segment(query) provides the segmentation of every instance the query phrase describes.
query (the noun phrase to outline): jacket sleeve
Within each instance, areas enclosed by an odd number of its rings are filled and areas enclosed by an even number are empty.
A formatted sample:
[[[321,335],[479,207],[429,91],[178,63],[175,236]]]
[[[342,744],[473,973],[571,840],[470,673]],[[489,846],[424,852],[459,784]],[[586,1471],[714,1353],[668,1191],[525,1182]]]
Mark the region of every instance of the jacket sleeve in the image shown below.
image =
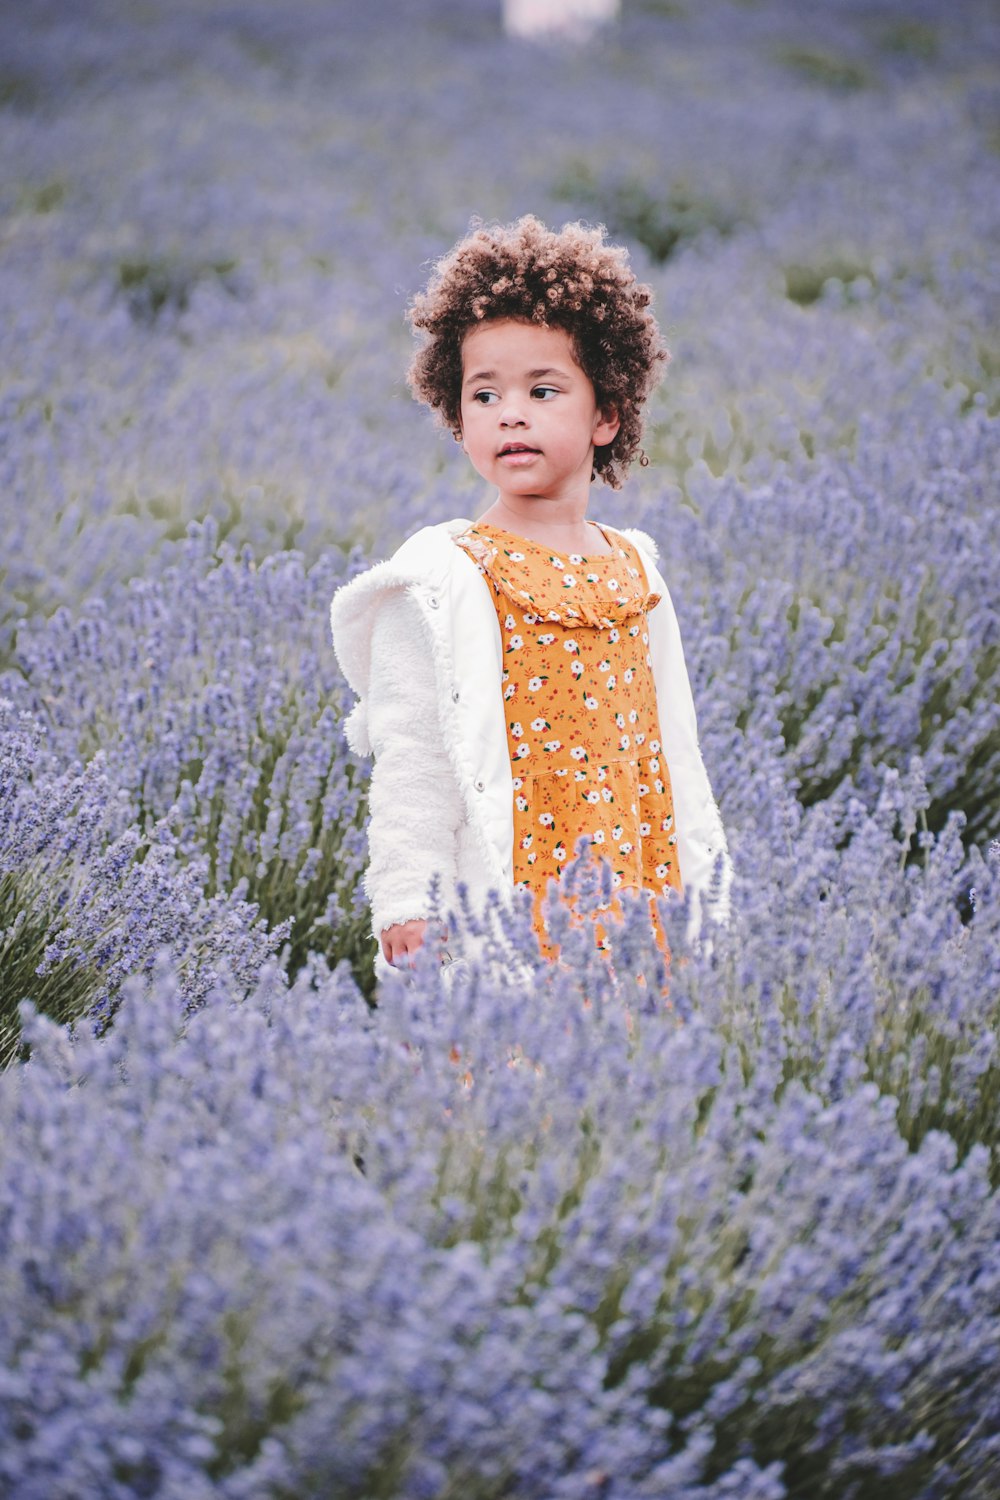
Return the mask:
[[[683,885],[691,898],[690,938],[696,940],[700,931],[703,906],[714,921],[724,924],[729,921],[732,869],[724,828],[703,761],[698,740],[696,713],[677,618],[668,588],[657,569],[654,586],[661,595],[660,603],[650,612],[651,629],[658,630],[667,665],[667,701],[658,704],[663,745],[674,794],[677,823],[678,854]]]
[[[433,662],[417,602],[403,589],[387,591],[373,621],[367,709],[368,732],[375,757],[369,792],[369,861],[363,884],[371,906],[373,933],[377,940],[387,926],[430,916],[429,885],[435,872],[441,875],[441,905],[443,912],[454,899],[457,856],[457,831],[464,815],[461,797],[444,745],[436,703],[437,690]]]

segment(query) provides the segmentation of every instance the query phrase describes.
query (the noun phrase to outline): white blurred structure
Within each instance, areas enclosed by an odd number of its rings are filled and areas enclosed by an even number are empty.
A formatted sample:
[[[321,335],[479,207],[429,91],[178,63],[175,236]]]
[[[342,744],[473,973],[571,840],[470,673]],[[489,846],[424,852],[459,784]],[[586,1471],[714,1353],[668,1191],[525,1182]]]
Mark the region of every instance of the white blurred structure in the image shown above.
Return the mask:
[[[509,35],[534,36],[560,34],[577,37],[589,35],[600,25],[617,17],[620,0],[504,0],[504,24]]]

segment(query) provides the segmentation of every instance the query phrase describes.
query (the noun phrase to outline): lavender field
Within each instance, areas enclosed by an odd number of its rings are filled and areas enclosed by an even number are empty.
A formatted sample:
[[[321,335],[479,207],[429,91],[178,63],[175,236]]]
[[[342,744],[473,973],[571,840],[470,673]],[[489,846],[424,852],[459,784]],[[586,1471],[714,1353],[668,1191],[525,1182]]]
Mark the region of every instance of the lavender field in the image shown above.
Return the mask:
[[[985,0],[624,0],[619,23],[581,43],[505,38],[498,0],[248,1],[32,0],[0,15],[0,1496],[45,1500],[990,1500],[1000,1492],[1000,199],[1000,17]],[[563,963],[518,969],[534,941],[525,903],[498,920],[483,957],[450,980],[423,954],[414,974],[376,981],[363,873],[368,766],[345,745],[348,693],[328,639],[332,591],[422,525],[486,508],[479,480],[407,392],[405,303],[473,216],[511,218],[604,222],[651,286],[673,361],[651,408],[645,467],[619,492],[595,487],[591,516],[653,535],[683,628],[705,755],[736,864],[731,925],[692,949],[681,904],[663,906],[673,952],[669,1008],[657,1001],[663,962],[640,908],[632,908],[615,974],[553,905]]]

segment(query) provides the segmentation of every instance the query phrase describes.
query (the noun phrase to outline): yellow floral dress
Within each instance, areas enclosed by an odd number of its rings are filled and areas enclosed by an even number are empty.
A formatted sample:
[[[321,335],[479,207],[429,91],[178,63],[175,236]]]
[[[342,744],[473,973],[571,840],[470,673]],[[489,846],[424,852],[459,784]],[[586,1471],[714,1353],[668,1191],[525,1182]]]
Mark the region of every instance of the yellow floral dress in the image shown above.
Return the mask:
[[[477,522],[455,538],[488,581],[497,611],[503,647],[502,681],[514,794],[514,882],[535,892],[534,923],[543,954],[554,959],[559,950],[548,941],[541,908],[550,876],[559,878],[582,835],[588,836],[594,857],[611,861],[613,893],[628,886],[661,895],[669,888],[680,889],[670,777],[662,750],[646,614],[661,598],[650,590],[640,555],[627,539],[601,531],[612,550],[609,555],[562,553],[487,523]],[[668,953],[662,927],[652,901],[651,917],[662,951]],[[598,919],[595,923],[598,947],[610,952],[609,936]],[[614,893],[609,909],[620,920],[622,909]]]

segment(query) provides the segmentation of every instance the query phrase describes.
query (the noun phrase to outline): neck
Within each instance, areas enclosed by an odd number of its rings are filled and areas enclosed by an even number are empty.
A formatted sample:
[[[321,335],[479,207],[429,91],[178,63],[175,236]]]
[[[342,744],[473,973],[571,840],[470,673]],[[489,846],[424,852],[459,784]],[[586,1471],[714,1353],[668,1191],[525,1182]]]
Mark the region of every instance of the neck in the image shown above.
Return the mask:
[[[549,521],[541,512],[541,507],[526,506],[522,509],[514,510],[503,505],[500,497],[485,513],[476,518],[481,522],[562,551],[583,553],[608,553],[609,547],[598,526],[581,514],[576,520],[557,519]]]
[[[489,513],[500,526],[509,523],[515,528],[527,526],[547,531],[584,532],[588,523],[586,513],[586,499],[582,502],[548,502],[517,497],[512,501],[499,494]]]

